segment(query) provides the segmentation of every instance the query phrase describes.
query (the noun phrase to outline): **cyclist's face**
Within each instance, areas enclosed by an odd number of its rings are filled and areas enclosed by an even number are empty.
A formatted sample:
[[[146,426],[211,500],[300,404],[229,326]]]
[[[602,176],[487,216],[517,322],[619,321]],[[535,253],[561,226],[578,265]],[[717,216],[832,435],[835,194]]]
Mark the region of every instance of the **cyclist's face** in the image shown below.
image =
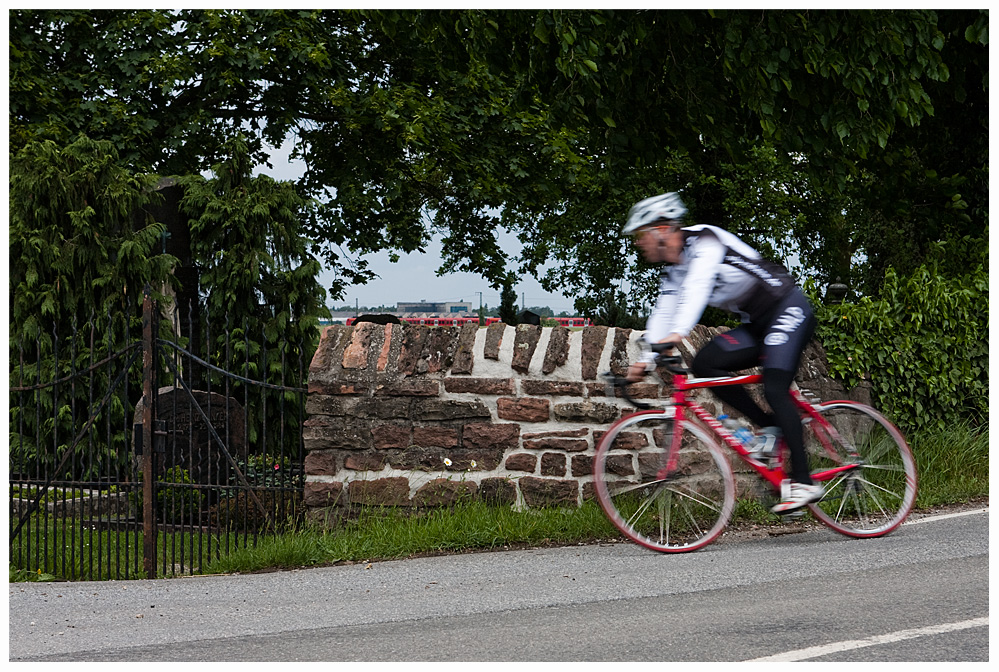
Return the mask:
[[[683,246],[683,235],[678,226],[654,226],[638,231],[635,240],[646,260],[655,263],[678,263]]]

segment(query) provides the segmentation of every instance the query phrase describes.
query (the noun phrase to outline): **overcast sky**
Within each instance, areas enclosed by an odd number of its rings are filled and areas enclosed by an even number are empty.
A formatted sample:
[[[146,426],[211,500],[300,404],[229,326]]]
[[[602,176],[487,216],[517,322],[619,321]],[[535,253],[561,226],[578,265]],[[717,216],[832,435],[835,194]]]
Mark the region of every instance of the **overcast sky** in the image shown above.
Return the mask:
[[[477,274],[457,273],[439,277],[435,274],[441,263],[441,243],[439,238],[432,241],[424,254],[402,254],[398,263],[391,263],[388,252],[366,256],[370,268],[381,277],[367,284],[349,287],[341,301],[326,300],[330,309],[344,305],[377,306],[425,300],[429,302],[454,301],[468,301],[477,309],[480,300],[489,307],[497,307],[500,303],[499,291],[493,289]],[[574,313],[573,298],[546,292],[536,280],[526,276],[516,287],[518,306],[548,306],[557,314],[563,311]],[[259,171],[279,180],[298,179],[304,170],[301,161],[289,161],[290,142],[282,147],[273,151],[271,161],[273,169],[263,166]],[[512,256],[520,250],[519,243],[511,234],[510,246],[506,251]],[[333,275],[325,271],[320,276],[320,281],[327,291]]]

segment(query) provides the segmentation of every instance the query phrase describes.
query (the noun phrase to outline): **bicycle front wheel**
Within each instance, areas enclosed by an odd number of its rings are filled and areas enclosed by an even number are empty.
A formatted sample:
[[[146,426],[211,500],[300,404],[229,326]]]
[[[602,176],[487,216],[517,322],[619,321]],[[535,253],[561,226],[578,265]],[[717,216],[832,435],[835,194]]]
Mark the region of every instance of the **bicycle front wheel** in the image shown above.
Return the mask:
[[[901,433],[877,411],[858,402],[838,401],[816,406],[822,420],[806,419],[805,443],[814,480],[825,488],[823,500],[808,507],[818,519],[831,528],[845,535],[863,538],[885,535],[903,522],[915,503],[917,484],[915,461]]]
[[[613,424],[599,442],[594,460],[593,471],[595,489],[599,503],[613,524],[630,540],[649,549],[661,552],[687,552],[702,548],[721,534],[733,510],[735,499],[735,486],[732,470],[723,452],[703,429],[690,423],[684,423],[679,446],[673,447],[674,410],[668,409],[635,413]]]

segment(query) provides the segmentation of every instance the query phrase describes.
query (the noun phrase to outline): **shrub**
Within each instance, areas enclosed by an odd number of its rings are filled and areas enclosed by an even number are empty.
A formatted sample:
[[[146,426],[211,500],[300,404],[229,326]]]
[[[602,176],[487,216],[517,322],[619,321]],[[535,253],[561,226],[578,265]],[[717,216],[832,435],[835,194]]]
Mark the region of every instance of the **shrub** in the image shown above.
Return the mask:
[[[984,261],[970,257],[968,273],[957,278],[942,275],[933,257],[906,278],[888,269],[880,297],[818,308],[817,336],[826,350],[830,373],[850,387],[866,378],[871,382],[874,404],[906,430],[940,430],[965,421],[981,426],[988,419],[988,272]],[[935,256],[942,256],[946,246],[940,243]]]

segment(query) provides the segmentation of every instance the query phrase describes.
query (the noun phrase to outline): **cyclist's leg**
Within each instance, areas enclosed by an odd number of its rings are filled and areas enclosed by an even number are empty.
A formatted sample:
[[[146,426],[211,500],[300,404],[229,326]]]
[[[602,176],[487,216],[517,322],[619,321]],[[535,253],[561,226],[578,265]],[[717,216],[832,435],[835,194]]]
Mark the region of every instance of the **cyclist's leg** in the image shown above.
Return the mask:
[[[790,453],[793,480],[806,485],[812,484],[807,456],[804,447],[801,420],[797,407],[790,394],[790,389],[799,365],[802,352],[809,342],[814,332],[816,320],[807,300],[800,291],[794,291],[776,313],[776,318],[767,329],[763,341],[763,354],[762,358],[764,395],[774,414],[775,423],[781,429]]]
[[[794,377],[794,372],[764,367],[763,374],[764,395],[774,414],[774,424],[780,428],[790,454],[791,470],[790,476],[795,482],[812,485],[807,455],[804,448],[802,428],[800,414],[790,394],[790,387]]]
[[[759,364],[761,349],[758,341],[745,327],[741,326],[717,336],[700,350],[692,361],[691,370],[696,377],[724,377],[731,376],[732,372],[754,367]],[[752,398],[743,386],[732,385],[710,388],[711,392],[718,398],[743,414],[756,426],[763,427],[775,424],[772,416],[766,413]]]

